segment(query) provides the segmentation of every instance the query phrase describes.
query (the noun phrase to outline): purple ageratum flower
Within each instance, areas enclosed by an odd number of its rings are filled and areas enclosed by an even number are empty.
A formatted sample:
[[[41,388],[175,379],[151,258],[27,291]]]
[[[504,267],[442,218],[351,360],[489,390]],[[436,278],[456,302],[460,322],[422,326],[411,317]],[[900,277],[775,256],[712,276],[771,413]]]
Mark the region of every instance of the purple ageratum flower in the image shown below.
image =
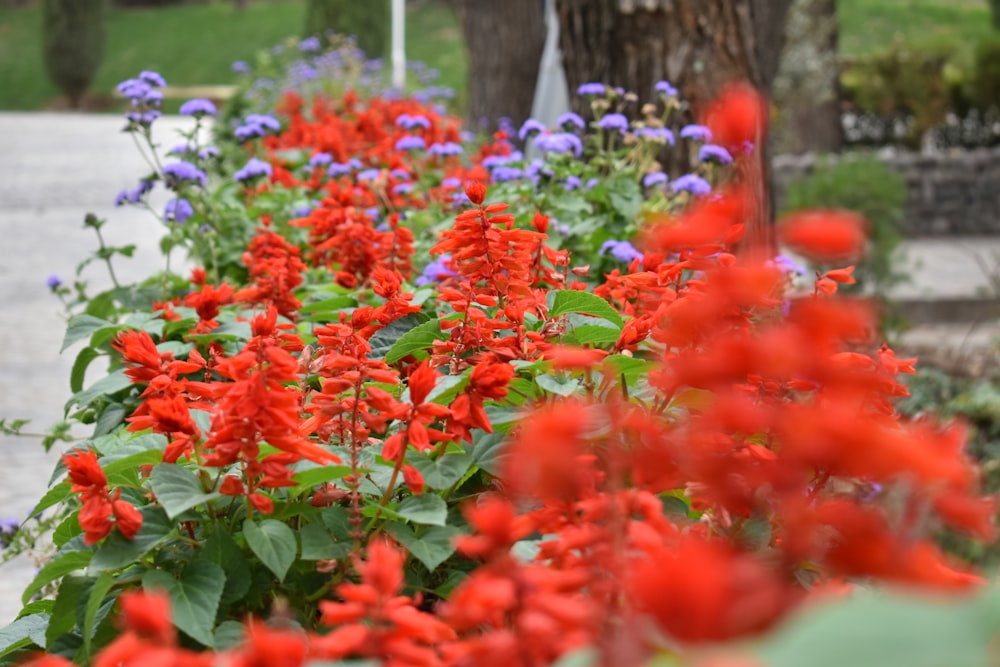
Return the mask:
[[[178,197],[167,202],[164,211],[164,219],[168,222],[173,222],[181,224],[187,221],[194,213],[192,206],[186,199]]]
[[[492,173],[492,177],[495,182],[501,183],[518,179],[524,176],[523,170],[519,168],[510,166],[500,165],[493,169]]]
[[[207,160],[213,158],[218,157],[220,153],[218,148],[214,146],[208,146],[198,151],[198,157],[202,160]]]
[[[190,144],[178,144],[167,151],[167,155],[183,156],[189,153],[195,152],[195,147]]]
[[[242,60],[238,60],[233,62],[231,66],[232,72],[240,74],[248,73],[251,69],[249,64]]]
[[[281,128],[280,122],[272,116],[261,114],[251,114],[246,117],[243,125],[238,127],[235,131],[236,136],[240,141],[244,141],[258,137],[262,137],[271,132],[278,132]]]
[[[147,83],[152,86],[161,88],[167,85],[165,80],[158,72],[145,70],[139,73],[138,79]]]
[[[405,182],[395,185],[392,189],[392,194],[405,194],[411,192],[415,185],[411,182]]]
[[[457,188],[461,187],[461,179],[454,177],[449,177],[442,180],[441,186],[448,189]]]
[[[660,142],[672,145],[675,145],[675,139],[674,134],[670,129],[664,128],[641,128],[636,131],[636,135],[642,138],[656,142]]]
[[[443,143],[435,143],[430,146],[427,152],[432,155],[449,156],[459,155],[463,153],[463,149],[461,145],[454,142],[447,142]]]
[[[426,129],[430,129],[431,125],[429,120],[426,116],[420,115],[401,114],[396,120],[396,125],[401,128],[409,130],[419,127]]]
[[[333,158],[329,153],[321,152],[314,155],[309,159],[308,166],[312,168],[328,165],[332,164]]]
[[[566,112],[559,116],[556,121],[556,126],[561,128],[570,125],[578,129],[581,129],[585,128],[585,123],[582,117],[575,113],[571,112]]]
[[[656,83],[654,87],[655,92],[660,93],[666,97],[672,97],[677,96],[678,90],[666,80],[661,80]]]
[[[312,211],[314,210],[312,206],[307,204],[308,205],[303,205],[296,208],[291,211],[292,218],[303,218],[309,216]]]
[[[578,176],[570,175],[565,178],[564,186],[567,190],[572,191],[580,188],[581,184],[581,180]]]
[[[234,178],[237,182],[244,183],[260,177],[269,176],[272,174],[272,167],[268,162],[255,158],[250,158],[243,168],[242,168],[234,174]]]
[[[410,178],[410,174],[407,170],[400,168],[394,168],[389,172],[390,176],[397,179],[404,180]]]
[[[398,151],[422,150],[427,146],[425,141],[422,137],[416,136],[408,135],[400,138],[394,145],[394,149]]]
[[[345,175],[350,174],[353,168],[350,164],[344,163],[333,163],[328,167],[327,173],[329,176],[334,178]]]
[[[518,136],[521,141],[525,140],[532,134],[538,132],[545,132],[547,129],[543,123],[533,118],[528,118],[522,125],[518,132]]]
[[[579,158],[583,152],[583,145],[579,137],[575,134],[563,132],[557,132],[555,133],[544,133],[536,137],[533,142],[535,146],[544,152],[561,154],[572,153]]]
[[[672,189],[676,192],[686,191],[694,195],[706,195],[710,193],[712,189],[711,184],[703,178],[694,174],[685,174],[674,181],[671,185]]]
[[[643,255],[628,241],[621,241],[612,239],[604,242],[601,247],[599,253],[603,255],[610,251],[611,255],[620,262],[629,263],[636,259],[642,259]]]
[[[692,124],[686,126],[680,130],[680,134],[681,138],[704,142],[712,141],[712,133],[705,125]]]
[[[16,535],[20,528],[20,523],[15,519],[6,519],[1,521],[0,522],[0,549],[4,549],[11,545]]]
[[[179,110],[179,114],[191,116],[198,118],[204,116],[214,116],[217,110],[214,104],[209,100],[200,98],[195,98],[187,101],[182,104]]]
[[[127,119],[132,123],[144,126],[149,126],[158,118],[162,115],[160,111],[155,109],[142,112],[129,112],[125,114]]]
[[[592,177],[584,184],[584,189],[589,191],[596,187],[600,183],[600,179],[596,177]]]
[[[710,144],[705,144],[700,147],[698,155],[699,161],[704,161],[715,160],[722,164],[732,164],[733,158],[728,150],[721,146]]]
[[[376,179],[381,175],[381,170],[376,168],[372,168],[370,169],[366,169],[358,172],[356,177],[358,181],[371,181]]]
[[[585,83],[578,87],[577,92],[578,96],[602,96],[606,95],[607,89],[604,83],[590,82],[592,83]]]
[[[668,180],[667,174],[663,172],[653,172],[645,175],[642,180],[643,187],[649,188],[660,185],[665,185]]]
[[[435,282],[439,282],[449,277],[454,277],[458,275],[449,265],[451,258],[450,254],[443,254],[441,257],[430,263],[425,267],[421,275],[416,278],[414,282],[418,286],[424,286]]]
[[[629,128],[629,120],[623,114],[617,113],[611,113],[602,117],[598,122],[598,126],[600,129],[611,130],[617,130],[623,133]]]
[[[318,37],[312,36],[304,39],[299,42],[298,47],[299,50],[304,53],[311,53],[320,51],[322,49],[322,45]]]
[[[46,286],[51,290],[55,290],[62,286],[63,282],[58,276],[53,274],[48,277],[46,281]]]
[[[163,166],[163,175],[167,186],[173,189],[185,182],[195,182],[204,187],[207,179],[205,172],[188,162],[184,161],[180,161]]]
[[[807,270],[805,266],[799,264],[794,260],[788,256],[779,254],[772,259],[769,263],[785,273],[794,274],[801,276],[805,276],[807,274]]]

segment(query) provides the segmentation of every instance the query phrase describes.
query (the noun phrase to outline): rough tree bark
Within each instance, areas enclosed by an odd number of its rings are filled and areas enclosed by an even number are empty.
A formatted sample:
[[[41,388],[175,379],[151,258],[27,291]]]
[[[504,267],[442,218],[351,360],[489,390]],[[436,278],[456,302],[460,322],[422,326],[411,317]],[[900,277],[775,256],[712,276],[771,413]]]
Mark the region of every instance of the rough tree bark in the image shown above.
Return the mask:
[[[495,127],[500,118],[509,117],[518,125],[530,115],[545,38],[543,3],[539,0],[452,0],[462,28],[466,44],[469,78],[467,90],[468,102],[467,117],[471,127]]]

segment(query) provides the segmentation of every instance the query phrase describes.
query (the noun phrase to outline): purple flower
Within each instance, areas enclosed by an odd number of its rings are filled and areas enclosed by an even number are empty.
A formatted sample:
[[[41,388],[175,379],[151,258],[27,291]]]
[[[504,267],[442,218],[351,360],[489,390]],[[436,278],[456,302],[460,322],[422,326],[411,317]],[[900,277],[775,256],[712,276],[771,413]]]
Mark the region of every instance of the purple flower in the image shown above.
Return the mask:
[[[415,185],[411,182],[403,182],[405,183],[400,183],[394,186],[392,189],[393,194],[405,194],[411,192]]]
[[[250,114],[245,120],[243,125],[238,127],[235,131],[237,139],[241,141],[246,141],[253,138],[265,136],[270,131],[276,132],[280,131],[281,126],[279,121],[271,116],[260,114]]]
[[[687,191],[694,195],[705,195],[710,193],[712,188],[710,183],[703,178],[694,174],[686,174],[675,180],[671,185],[672,189],[676,192]]]
[[[636,131],[636,133],[639,137],[657,142],[663,142],[671,145],[675,145],[675,139],[674,134],[670,129],[664,128],[641,128]]]
[[[564,185],[567,190],[572,191],[578,189],[581,185],[581,180],[578,176],[572,175],[566,177]]]
[[[528,118],[522,125],[518,133],[519,139],[523,141],[527,139],[527,137],[536,132],[545,132],[547,129],[543,123],[533,118]]]
[[[598,127],[602,129],[618,130],[618,131],[623,133],[629,128],[629,121],[623,114],[617,113],[609,113],[601,118],[598,122]]]
[[[298,47],[301,52],[306,53],[317,52],[322,49],[322,45],[318,37],[312,36],[304,39],[299,42]]]
[[[310,205],[304,205],[296,208],[291,211],[291,216],[294,218],[302,218],[306,217],[313,211],[313,207]]]
[[[636,259],[642,259],[643,255],[628,241],[621,241],[612,239],[604,242],[601,247],[599,253],[603,255],[608,253],[609,251],[614,258],[625,263],[630,263]]]
[[[240,74],[249,72],[250,68],[249,64],[242,60],[238,60],[232,63],[231,68],[234,73],[240,73]]]
[[[580,96],[602,96],[606,94],[606,86],[602,83],[593,82],[582,84],[577,90],[577,94]]]
[[[220,153],[218,148],[214,146],[208,146],[198,151],[198,155],[199,159],[204,160],[209,160],[207,159],[218,157]]]
[[[668,178],[667,173],[662,172],[653,172],[645,175],[642,180],[643,187],[649,188],[654,186],[667,184]]]
[[[179,114],[197,117],[208,115],[213,116],[216,114],[217,110],[214,104],[209,100],[200,98],[196,98],[187,101],[182,104],[179,110]]]
[[[145,70],[139,73],[138,79],[144,81],[152,86],[163,88],[167,85],[163,77],[158,73],[154,71],[147,71]]]
[[[172,155],[181,156],[185,155],[190,152],[194,152],[195,148],[192,144],[178,144],[167,151],[167,155]]]
[[[454,142],[447,142],[443,143],[435,143],[430,146],[427,152],[432,155],[449,156],[462,154],[463,150],[462,146]]]
[[[46,286],[51,290],[55,290],[62,286],[63,282],[58,276],[53,274],[48,277],[46,281]]]
[[[328,169],[327,172],[329,176],[334,178],[348,174],[352,172],[352,165],[345,163],[332,163]]]
[[[493,169],[492,174],[493,181],[500,183],[518,179],[524,175],[522,169],[510,166],[500,165]]]
[[[410,174],[407,170],[400,168],[394,168],[389,172],[390,176],[396,179],[404,180],[410,178]]]
[[[717,160],[721,164],[730,164],[734,161],[732,155],[724,147],[712,144],[705,144],[700,147],[698,155],[699,161]]]
[[[564,127],[567,125],[571,125],[579,129],[583,129],[585,126],[585,122],[578,114],[571,112],[567,112],[562,114],[556,119],[556,127]]]
[[[692,124],[686,126],[680,130],[680,136],[683,138],[704,142],[711,141],[712,137],[711,131],[705,125]]]
[[[241,169],[234,174],[234,179],[238,182],[244,183],[259,177],[270,176],[272,172],[272,167],[269,163],[254,157],[250,159]]]
[[[457,188],[461,187],[461,180],[456,177],[449,177],[442,180],[441,186],[447,188]]]
[[[205,172],[188,162],[183,161],[173,163],[163,166],[163,175],[168,187],[175,188],[184,182],[189,181],[195,182],[204,187],[207,179]]]
[[[770,261],[770,264],[786,273],[793,273],[803,277],[807,274],[807,270],[805,266],[799,264],[794,260],[788,256],[779,254]]]
[[[186,222],[194,213],[192,206],[186,199],[178,197],[167,202],[164,211],[164,219],[168,222],[175,222],[179,224]]]
[[[661,80],[656,83],[654,87],[655,91],[662,94],[666,97],[672,97],[678,95],[678,90],[667,81],[665,80]]]
[[[376,168],[372,168],[370,169],[366,169],[359,172],[356,177],[358,181],[371,181],[376,179],[381,175],[381,170]]]
[[[422,137],[416,136],[408,135],[402,137],[395,142],[394,149],[398,151],[422,150],[427,146],[425,141]]]
[[[401,114],[396,120],[396,124],[397,126],[407,130],[411,130],[417,127],[421,127],[428,130],[431,126],[429,119],[422,115]]]
[[[583,146],[579,137],[571,133],[557,132],[555,133],[544,133],[537,136],[534,140],[534,145],[544,152],[551,153],[563,154],[572,152],[577,157],[581,156],[583,152]]]
[[[12,544],[13,540],[20,528],[20,523],[15,519],[6,519],[1,521],[0,522],[0,549],[4,549]]]
[[[439,282],[449,277],[453,277],[459,275],[447,265],[452,257],[448,254],[444,254],[439,258],[427,265],[420,276],[415,279],[415,285],[422,286],[435,282]]]
[[[584,186],[584,190],[591,190],[595,187],[601,182],[597,177],[593,177],[588,180]]]
[[[331,164],[333,158],[329,153],[321,152],[312,156],[307,165],[312,168]]]

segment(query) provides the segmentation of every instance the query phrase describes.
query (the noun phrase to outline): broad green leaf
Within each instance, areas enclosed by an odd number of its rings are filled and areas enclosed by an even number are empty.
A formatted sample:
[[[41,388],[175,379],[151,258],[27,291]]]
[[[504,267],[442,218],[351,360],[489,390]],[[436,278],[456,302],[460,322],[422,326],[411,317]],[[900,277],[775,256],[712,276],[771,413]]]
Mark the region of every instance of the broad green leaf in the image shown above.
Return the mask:
[[[86,408],[95,400],[104,395],[114,394],[128,387],[132,384],[130,378],[124,374],[124,370],[122,369],[102,378],[85,390],[78,392],[72,396],[66,404],[65,409],[68,412],[71,406],[75,404],[81,408]]]
[[[195,346],[191,343],[171,340],[159,343],[156,347],[159,353],[170,353],[176,358],[181,358],[186,356]]]
[[[648,372],[656,367],[655,363],[650,361],[619,354],[607,356],[606,361],[613,368],[618,376],[624,375],[628,384],[633,384],[641,377],[648,374]]]
[[[347,308],[355,307],[357,303],[353,297],[345,296],[337,296],[304,304],[299,309],[300,313],[304,314],[325,311],[335,312]]]
[[[106,595],[114,585],[115,576],[108,570],[100,573],[84,598],[86,601],[84,609],[82,632],[84,644],[83,651],[85,656],[89,658],[91,651],[91,643],[100,620],[99,618]]]
[[[113,328],[118,328],[115,324],[106,320],[86,314],[78,314],[70,318],[68,322],[67,330],[65,334],[60,352],[64,351],[74,343],[89,337],[98,330],[106,327]]]
[[[611,344],[616,342],[620,336],[621,331],[617,328],[609,326],[591,325],[581,325],[569,329],[562,340],[567,343],[575,343],[579,345],[598,344]]]
[[[603,318],[620,326],[624,325],[621,317],[607,301],[591,293],[574,290],[560,290],[555,292],[553,304],[549,311],[549,317],[553,318],[568,313],[581,313]]]
[[[60,482],[48,490],[33,509],[29,516],[36,516],[43,511],[63,501],[72,495],[71,486],[68,482]]]
[[[46,648],[50,649],[56,640],[62,636],[71,633],[77,625],[77,606],[87,582],[85,578],[66,576],[59,587],[52,610],[46,634]]]
[[[406,461],[421,473],[427,486],[434,490],[442,490],[448,488],[464,477],[473,464],[472,456],[468,452],[454,453],[447,453],[436,459],[422,453],[411,451],[407,454]]]
[[[297,544],[295,534],[290,527],[280,521],[269,519],[263,520],[259,524],[248,518],[243,525],[243,532],[250,548],[275,575],[279,581],[283,580],[297,553]]]
[[[150,465],[159,463],[162,459],[163,452],[159,450],[146,450],[135,452],[120,458],[116,458],[104,468],[109,485],[114,486],[126,486],[138,484],[138,468],[143,465]]]
[[[60,522],[53,532],[53,542],[56,547],[61,548],[71,539],[83,533],[83,531],[79,524],[79,515],[78,511],[71,514]]]
[[[558,378],[549,374],[540,374],[535,377],[535,381],[541,388],[547,392],[561,396],[569,396],[573,394],[580,388],[581,384],[579,380],[574,378]]]
[[[68,574],[86,568],[90,562],[94,554],[89,551],[73,551],[62,554],[54,558],[45,564],[24,591],[21,598],[23,604],[27,604],[33,597],[47,585]]]
[[[224,651],[236,647],[242,643],[246,636],[246,630],[244,624],[240,622],[232,620],[228,620],[219,624],[215,630],[214,639],[214,647],[216,651]]]
[[[422,313],[413,313],[391,323],[379,331],[370,338],[371,352],[369,356],[373,358],[385,358],[390,349],[405,335],[412,330],[431,320],[428,316]]]
[[[447,518],[447,506],[444,500],[435,494],[426,493],[419,496],[411,496],[406,498],[401,502],[396,510],[397,514],[407,520],[418,524],[444,526]]]
[[[202,556],[223,567],[227,574],[225,584],[221,598],[222,604],[230,604],[243,598],[250,588],[252,581],[250,566],[246,557],[226,528],[220,523],[216,523],[201,552]]]
[[[430,571],[434,571],[437,567],[455,552],[454,538],[462,533],[455,526],[433,526],[421,531],[419,538],[410,527],[404,524],[392,523],[387,528],[388,532]]]
[[[435,340],[443,340],[447,337],[441,330],[439,320],[434,319],[414,327],[397,339],[385,354],[386,363],[394,363],[407,356],[423,350],[429,350],[433,344]]]
[[[110,570],[116,570],[132,564],[167,538],[174,530],[176,526],[167,516],[164,510],[156,505],[148,505],[140,509],[143,519],[142,525],[134,540],[130,540],[115,529],[98,549],[89,565],[88,573],[95,574]]]
[[[44,613],[38,613],[19,618],[8,626],[0,629],[0,658],[33,643],[41,648],[45,648],[45,634],[49,619],[49,615]]]
[[[437,380],[435,386],[428,395],[426,401],[445,405],[449,405],[463,388],[468,381],[470,371],[459,375],[450,375],[440,376]]]
[[[473,442],[471,448],[473,463],[478,467],[493,475],[498,475],[502,454],[503,446],[506,436],[502,433],[490,433],[476,432],[473,436]]]
[[[98,351],[90,347],[84,347],[78,354],[75,360],[71,371],[70,380],[70,390],[75,394],[83,390],[83,385],[85,378],[86,371],[92,361],[100,355]]]
[[[174,519],[188,509],[219,497],[219,493],[205,493],[203,486],[196,473],[183,466],[175,464],[162,463],[154,467],[149,479],[150,485],[158,501],[170,519]]]
[[[349,551],[349,544],[345,542],[337,542],[326,527],[319,523],[311,523],[304,526],[299,532],[302,544],[301,551],[301,559],[313,561],[345,557]]]
[[[144,590],[161,589],[169,593],[174,624],[185,633],[205,646],[213,648],[215,640],[213,632],[216,615],[224,587],[226,576],[224,569],[211,561],[203,559],[197,559],[190,562],[181,573],[179,579],[162,570],[150,570],[143,575],[142,581]]]
[[[227,322],[214,329],[210,333],[187,336],[192,340],[199,342],[224,341],[244,341],[252,337],[252,331],[250,322]]]
[[[335,480],[340,479],[349,474],[351,470],[349,466],[335,465],[325,465],[299,471],[294,474],[292,479],[296,482],[298,488],[311,488],[320,484]]]

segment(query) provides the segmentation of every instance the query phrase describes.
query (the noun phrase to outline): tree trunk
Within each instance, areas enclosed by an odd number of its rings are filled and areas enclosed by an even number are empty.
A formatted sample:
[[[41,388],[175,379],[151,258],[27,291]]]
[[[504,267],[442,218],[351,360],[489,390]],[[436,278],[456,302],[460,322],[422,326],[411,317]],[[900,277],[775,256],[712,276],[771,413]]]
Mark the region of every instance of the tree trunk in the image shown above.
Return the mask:
[[[500,118],[509,117],[517,126],[530,116],[545,38],[543,0],[454,0],[453,4],[462,27],[466,45],[469,77],[467,89],[468,101],[467,118],[471,127],[495,128]]]

